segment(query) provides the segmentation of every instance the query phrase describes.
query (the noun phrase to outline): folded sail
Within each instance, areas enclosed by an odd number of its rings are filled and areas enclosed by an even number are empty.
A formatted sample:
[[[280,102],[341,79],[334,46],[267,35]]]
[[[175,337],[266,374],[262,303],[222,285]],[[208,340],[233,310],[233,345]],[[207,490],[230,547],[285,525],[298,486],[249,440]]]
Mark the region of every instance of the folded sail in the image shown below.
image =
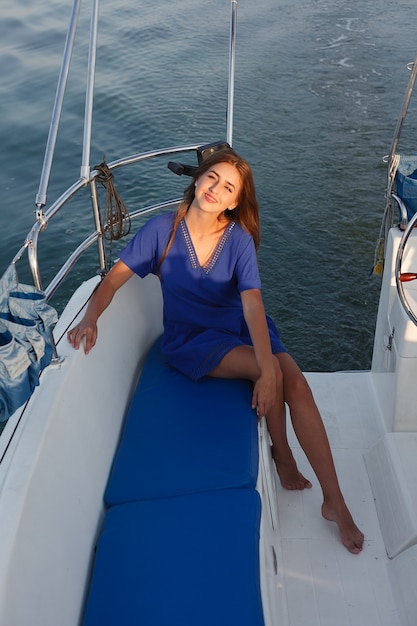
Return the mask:
[[[0,422],[6,421],[14,411],[22,405],[30,396],[34,389],[39,383],[39,373],[50,363],[53,353],[51,334],[52,328],[57,323],[58,315],[54,308],[47,304],[44,293],[32,286],[19,283],[16,270],[14,265],[10,265],[0,280]]]

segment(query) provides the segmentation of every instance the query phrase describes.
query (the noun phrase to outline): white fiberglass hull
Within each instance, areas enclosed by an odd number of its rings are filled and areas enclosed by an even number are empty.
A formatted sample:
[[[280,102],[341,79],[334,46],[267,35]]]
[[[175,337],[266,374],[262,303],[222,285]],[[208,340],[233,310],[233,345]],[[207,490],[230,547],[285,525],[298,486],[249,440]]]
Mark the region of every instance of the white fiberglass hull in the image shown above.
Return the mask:
[[[127,407],[146,353],[162,329],[162,303],[159,282],[153,276],[143,281],[135,277],[122,288],[100,320],[98,344],[88,356],[69,347],[65,334],[98,281],[91,279],[78,290],[63,313],[55,331],[62,364],[50,366],[41,376],[41,383],[23,413],[18,411],[9,421],[1,438],[0,491],[0,625],[23,626],[30,624],[77,626],[82,614],[96,540],[103,515],[102,496]],[[415,330],[404,320],[406,336],[396,336],[398,355],[387,357],[377,344],[384,341],[392,310],[396,311],[395,295],[391,297],[392,279],[388,276],[382,290],[373,372],[307,373],[328,433],[342,489],[354,517],[366,537],[363,553],[355,557],[341,545],[336,526],[320,516],[321,490],[290,428],[288,436],[301,471],[313,481],[313,489],[293,493],[281,489],[271,460],[268,436],[263,423],[260,428],[260,462],[258,484],[263,503],[260,554],[265,626],[322,626],[412,626],[417,618],[417,602],[413,588],[417,566],[417,499],[413,483],[417,456],[409,453],[410,445],[417,445],[415,431],[400,441],[395,410],[389,415],[380,384],[395,385],[396,367],[407,368],[409,377],[417,376],[417,368],[411,352],[401,362],[403,351],[413,351]],[[415,385],[401,402],[409,402],[408,425],[413,420]],[[394,231],[392,248],[395,252],[398,237]]]

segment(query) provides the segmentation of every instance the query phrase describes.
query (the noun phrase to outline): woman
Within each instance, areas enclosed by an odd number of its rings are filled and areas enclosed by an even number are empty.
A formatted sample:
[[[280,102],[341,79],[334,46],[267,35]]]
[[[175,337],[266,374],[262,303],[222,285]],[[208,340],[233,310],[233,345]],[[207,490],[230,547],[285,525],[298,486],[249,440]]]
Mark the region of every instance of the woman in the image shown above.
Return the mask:
[[[267,418],[268,429],[273,443],[272,452],[282,487],[292,490],[310,488],[312,484],[299,472],[287,440],[284,403],[288,404],[295,433],[319,480],[323,493],[322,514],[326,519],[337,523],[343,543],[350,552],[357,554],[362,550],[364,537],[353,521],[340,489],[325,429],[306,379],[282,343],[277,328],[264,311],[256,254],[259,243],[259,213],[251,167],[231,149],[217,152],[202,163],[187,190],[176,214],[164,214],[149,220],[120,254],[120,259],[109,272],[93,296],[81,322],[68,332],[68,340],[77,350],[83,340],[86,355],[97,340],[97,319],[111,301],[116,290],[135,273],[142,277],[151,272],[160,276],[164,301],[164,328],[162,350],[168,362],[194,380],[207,376],[226,378],[246,378],[253,382],[252,407]]]

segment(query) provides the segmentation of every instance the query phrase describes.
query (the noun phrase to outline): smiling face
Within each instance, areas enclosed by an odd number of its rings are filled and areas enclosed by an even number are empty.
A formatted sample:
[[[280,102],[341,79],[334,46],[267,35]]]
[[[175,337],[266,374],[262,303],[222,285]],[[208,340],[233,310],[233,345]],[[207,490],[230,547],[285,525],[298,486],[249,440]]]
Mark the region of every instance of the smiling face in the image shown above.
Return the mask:
[[[214,165],[198,178],[195,184],[195,196],[192,205],[201,210],[219,214],[228,209],[234,209],[237,205],[242,183],[240,173],[234,165],[226,162],[221,162]]]

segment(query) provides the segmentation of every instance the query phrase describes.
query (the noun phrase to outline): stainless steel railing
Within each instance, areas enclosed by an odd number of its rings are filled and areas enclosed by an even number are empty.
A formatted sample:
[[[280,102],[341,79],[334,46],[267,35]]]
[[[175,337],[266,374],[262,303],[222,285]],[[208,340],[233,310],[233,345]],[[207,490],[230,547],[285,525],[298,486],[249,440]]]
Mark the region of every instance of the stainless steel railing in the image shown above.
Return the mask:
[[[15,264],[26,251],[34,283],[37,288],[45,291],[49,300],[78,260],[94,243],[98,244],[100,272],[106,271],[106,255],[104,247],[104,228],[101,222],[96,181],[97,171],[90,171],[90,154],[97,37],[98,28],[99,0],[92,0],[87,77],[82,158],[80,177],[46,210],[48,186],[69,71],[82,0],[74,0],[66,39],[54,104],[38,192],[36,196],[36,221],[26,238],[25,243],[12,260]],[[39,236],[51,220],[73,196],[89,185],[95,230],[83,240],[70,255],[45,289],[42,284],[42,278],[39,266],[38,251]],[[228,93],[226,124],[227,142],[232,146],[234,95],[236,34],[237,16],[237,0],[231,0]],[[199,142],[198,144],[165,148],[143,153],[137,153],[117,160],[107,164],[110,170],[116,169],[158,157],[195,151],[205,142]],[[133,217],[178,204],[178,198],[139,209],[130,216]]]
[[[20,260],[25,251],[27,251],[29,265],[35,286],[44,291],[49,300],[69,273],[81,256],[95,243],[99,243],[99,254],[100,270],[105,271],[105,255],[102,243],[104,232],[101,225],[97,195],[96,180],[97,172],[93,169],[88,180],[80,178],[71,185],[42,215],[42,219],[37,219],[28,235],[24,244],[15,256],[12,262],[15,263]],[[91,195],[96,230],[83,240],[68,258],[47,287],[43,287],[38,257],[38,245],[40,233],[44,230],[52,219],[63,207],[68,201],[89,184],[92,190]],[[200,144],[172,147],[127,156],[107,164],[110,170],[113,170],[159,157],[168,157],[175,154],[182,153],[196,152]],[[129,215],[133,219],[139,216],[177,205],[180,199],[177,198],[141,208]]]

